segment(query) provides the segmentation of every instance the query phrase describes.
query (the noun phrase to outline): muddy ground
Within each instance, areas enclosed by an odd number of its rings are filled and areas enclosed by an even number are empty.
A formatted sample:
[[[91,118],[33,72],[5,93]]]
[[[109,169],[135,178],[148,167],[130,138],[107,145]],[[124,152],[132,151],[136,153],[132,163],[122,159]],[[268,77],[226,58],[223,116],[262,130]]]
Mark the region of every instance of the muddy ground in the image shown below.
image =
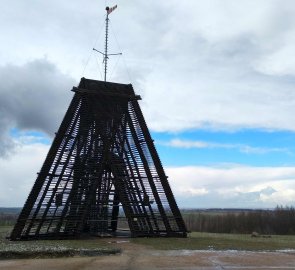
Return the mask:
[[[87,270],[98,269],[107,270],[128,269],[132,270],[177,269],[181,270],[204,269],[258,269],[262,270],[271,269],[295,269],[295,251],[290,250],[273,252],[228,251],[172,250],[157,250],[141,245],[131,243],[127,240],[121,241],[117,241],[117,239],[108,239],[108,244],[113,247],[122,249],[122,253],[117,255],[102,256],[96,257],[82,257],[49,259],[31,259],[9,260],[0,260],[0,269],[11,270],[19,269],[26,270],[45,270],[49,269],[60,270],[76,270],[80,269]]]

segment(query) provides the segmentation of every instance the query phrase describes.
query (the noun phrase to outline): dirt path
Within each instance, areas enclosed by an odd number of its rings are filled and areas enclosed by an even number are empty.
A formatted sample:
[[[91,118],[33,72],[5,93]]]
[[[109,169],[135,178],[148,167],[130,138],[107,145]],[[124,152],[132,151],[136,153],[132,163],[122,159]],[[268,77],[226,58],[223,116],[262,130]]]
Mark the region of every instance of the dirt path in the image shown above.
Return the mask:
[[[122,254],[116,255],[93,257],[82,257],[68,258],[50,259],[6,260],[0,261],[0,269],[11,270],[19,269],[26,270],[65,270],[93,270],[91,269],[114,270],[120,269],[129,270],[161,270],[176,269],[181,270],[204,269],[208,270],[211,269],[245,269],[257,269],[261,270],[272,269],[295,269],[295,252],[257,252],[235,251],[191,251],[187,250],[173,251],[162,251],[154,250],[145,246],[131,243],[126,240],[109,239],[108,241],[110,246],[122,248]]]

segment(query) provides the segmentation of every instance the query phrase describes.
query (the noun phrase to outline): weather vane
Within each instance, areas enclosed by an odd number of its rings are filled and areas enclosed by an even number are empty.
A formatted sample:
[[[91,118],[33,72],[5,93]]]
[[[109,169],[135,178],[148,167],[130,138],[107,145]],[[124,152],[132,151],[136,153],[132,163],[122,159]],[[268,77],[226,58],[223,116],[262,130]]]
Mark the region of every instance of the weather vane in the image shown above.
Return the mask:
[[[109,56],[118,55],[122,55],[122,53],[115,53],[109,54],[108,51],[108,40],[109,22],[109,14],[114,11],[117,7],[117,5],[114,6],[110,8],[107,5],[106,10],[107,14],[106,15],[106,20],[105,37],[105,49],[104,53],[94,48],[92,49],[94,50],[97,52],[98,52],[103,55],[104,71],[104,81],[106,81],[107,73],[107,68],[108,58]]]

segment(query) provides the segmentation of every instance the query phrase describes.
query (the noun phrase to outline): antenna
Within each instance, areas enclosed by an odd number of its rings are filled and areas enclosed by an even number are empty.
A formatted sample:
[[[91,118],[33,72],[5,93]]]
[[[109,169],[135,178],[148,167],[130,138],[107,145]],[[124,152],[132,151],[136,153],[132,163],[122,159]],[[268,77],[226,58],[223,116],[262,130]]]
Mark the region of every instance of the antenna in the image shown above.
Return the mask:
[[[103,55],[104,71],[104,81],[106,81],[107,75],[107,69],[108,57],[111,56],[118,55],[122,55],[122,53],[115,53],[109,54],[108,51],[108,40],[109,22],[109,14],[117,8],[117,5],[113,6],[115,7],[109,8],[107,5],[106,9],[107,15],[106,13],[106,18],[105,39],[105,51],[104,53],[94,48],[92,49],[95,51]]]

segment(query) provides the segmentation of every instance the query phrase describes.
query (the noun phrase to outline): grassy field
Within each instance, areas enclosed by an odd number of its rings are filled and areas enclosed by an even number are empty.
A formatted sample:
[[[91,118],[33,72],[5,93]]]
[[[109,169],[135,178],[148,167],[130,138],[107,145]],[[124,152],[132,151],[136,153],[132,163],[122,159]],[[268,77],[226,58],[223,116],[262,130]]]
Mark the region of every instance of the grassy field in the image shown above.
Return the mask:
[[[260,251],[270,251],[286,249],[295,249],[295,235],[289,236],[271,236],[271,238],[253,238],[249,235],[235,234],[226,234],[204,233],[192,232],[194,233],[190,233],[188,238],[140,238],[132,239],[132,242],[136,243],[150,246],[156,249],[168,250],[171,249],[175,250],[176,249],[203,250],[237,250]]]
[[[178,250],[182,249],[193,250],[236,250],[259,251],[270,251],[291,249],[295,249],[295,236],[282,236],[274,235],[269,238],[265,238],[261,237],[253,238],[249,235],[233,234],[200,233],[194,232],[189,234],[188,238],[136,238],[130,239],[131,243],[144,245],[150,248],[161,250]],[[74,240],[55,240],[33,241],[19,241],[13,242],[6,239],[6,237],[12,228],[8,226],[0,226],[0,259],[19,258],[34,258],[57,257],[82,256],[93,256],[105,254],[116,254],[121,250],[107,243],[109,240],[97,238]]]

